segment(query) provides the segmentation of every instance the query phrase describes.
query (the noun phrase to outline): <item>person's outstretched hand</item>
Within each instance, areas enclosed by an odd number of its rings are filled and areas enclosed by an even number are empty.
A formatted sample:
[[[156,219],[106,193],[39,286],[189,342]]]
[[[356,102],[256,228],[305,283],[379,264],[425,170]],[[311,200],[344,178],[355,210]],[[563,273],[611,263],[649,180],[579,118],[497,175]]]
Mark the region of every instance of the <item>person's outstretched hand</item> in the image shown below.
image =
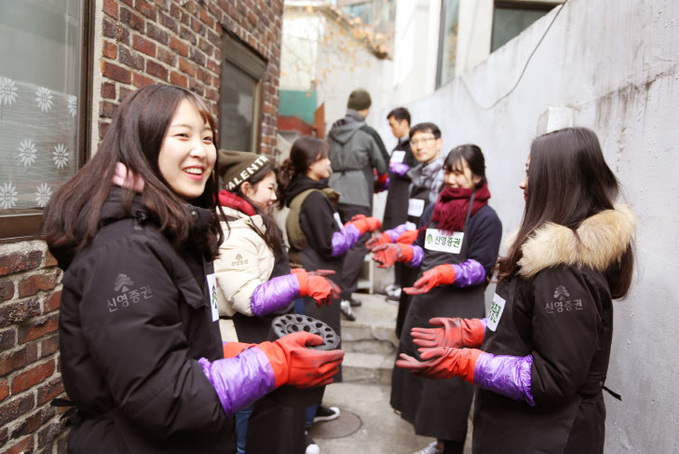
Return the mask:
[[[372,251],[374,248],[383,244],[388,244],[392,242],[390,235],[386,233],[382,233],[372,237],[365,243],[367,249]]]
[[[301,297],[308,296],[314,299],[318,307],[321,307],[323,304],[330,305],[332,301],[340,298],[341,290],[339,286],[325,276],[335,275],[335,271],[331,270],[319,270],[310,272],[302,271],[293,272],[298,279]]]
[[[422,277],[415,282],[412,287],[403,288],[404,292],[409,295],[417,295],[426,293],[436,286],[451,284],[455,281],[455,270],[452,264],[443,264],[426,271],[423,273]]]
[[[428,349],[424,349],[421,354],[422,362],[402,352],[400,358],[396,361],[395,366],[410,370],[413,374],[427,378],[438,379],[443,379],[452,378],[458,376],[468,382],[473,384],[474,368],[477,360],[482,351],[477,349],[462,349],[443,347]]]
[[[376,247],[372,250],[373,254],[372,259],[378,263],[378,268],[388,268],[393,266],[397,262],[409,262],[413,256],[413,251],[410,245],[399,243],[390,243],[386,244],[383,244]]]
[[[429,320],[429,323],[440,328],[430,328],[416,327],[412,328],[411,333],[414,344],[420,347],[420,352],[427,348],[444,347],[460,348],[461,347],[478,347],[482,344],[485,332],[485,326],[481,320],[477,319],[447,318],[436,317]]]
[[[362,235],[368,232],[373,232],[377,230],[381,229],[382,225],[381,221],[377,218],[373,217],[367,217],[363,215],[357,215],[344,226],[353,225]]]
[[[325,351],[306,348],[306,346],[315,346],[324,344],[321,336],[307,332],[299,332],[284,336],[273,342],[264,342],[257,345],[265,353],[273,368],[277,387],[286,384],[301,388],[320,386],[329,384],[333,381],[333,377],[338,371],[344,355],[343,350],[335,350]]]

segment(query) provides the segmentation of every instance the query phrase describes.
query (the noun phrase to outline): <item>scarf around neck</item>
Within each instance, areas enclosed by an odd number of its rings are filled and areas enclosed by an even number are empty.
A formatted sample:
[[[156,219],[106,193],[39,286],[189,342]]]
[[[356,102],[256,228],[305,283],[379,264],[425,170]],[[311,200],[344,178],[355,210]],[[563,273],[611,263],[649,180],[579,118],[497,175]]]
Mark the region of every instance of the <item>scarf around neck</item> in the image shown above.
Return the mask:
[[[435,205],[432,217],[432,222],[438,222],[438,229],[447,232],[463,231],[465,219],[469,208],[469,201],[474,190],[461,188],[446,188],[441,191]],[[476,189],[471,212],[471,217],[481,208],[486,205],[491,196],[486,183],[480,188]]]
[[[253,216],[257,214],[253,206],[248,202],[235,194],[230,192],[223,189],[219,193],[219,201],[222,206],[238,210],[244,213],[249,216]]]
[[[433,160],[423,165],[421,169],[421,178],[420,182],[422,187],[426,188],[427,190],[437,192],[443,181],[443,172],[441,172],[444,162],[444,158],[439,156]]]

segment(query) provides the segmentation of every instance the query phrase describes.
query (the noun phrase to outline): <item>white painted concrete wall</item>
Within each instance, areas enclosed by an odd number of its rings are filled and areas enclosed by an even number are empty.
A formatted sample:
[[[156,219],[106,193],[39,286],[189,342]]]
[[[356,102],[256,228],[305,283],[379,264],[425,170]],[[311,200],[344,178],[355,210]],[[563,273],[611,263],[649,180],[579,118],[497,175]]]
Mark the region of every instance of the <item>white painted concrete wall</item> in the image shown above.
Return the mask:
[[[608,1],[570,0],[536,52],[516,90],[493,108],[484,110],[512,88],[529,56],[558,10],[552,11],[482,63],[433,94],[408,105],[416,121],[432,120],[441,126],[446,150],[463,143],[476,142],[485,151],[493,205],[503,221],[505,233],[519,226],[524,203],[518,185],[523,176],[524,164],[531,141],[538,133],[538,119],[550,108],[570,107],[574,123],[592,128],[599,135],[607,160],[625,188],[625,198],[638,214],[636,278],[629,297],[616,303],[614,339],[607,386],[623,395],[622,403],[606,395],[608,409],[606,453],[678,453],[679,399],[675,384],[679,375],[679,351],[675,348],[679,326],[678,284],[679,268],[679,132],[679,2],[672,0],[626,0]],[[553,114],[569,113],[561,108]]]
[[[353,89],[363,87],[370,92],[372,100],[371,113],[367,119],[367,123],[375,127],[384,120],[376,114],[389,108],[393,91],[393,61],[389,59],[379,59],[367,49],[364,44],[351,37],[350,33],[322,14],[288,10],[284,17],[283,32],[281,89],[308,90],[316,88],[318,105],[325,103],[326,133],[334,121],[345,116],[348,97]]]
[[[439,29],[441,9],[441,0],[410,0],[397,2],[396,19],[396,29],[393,52],[394,68],[394,78],[391,90],[390,103],[389,107],[393,108],[420,98],[431,93],[435,90],[439,41]]]

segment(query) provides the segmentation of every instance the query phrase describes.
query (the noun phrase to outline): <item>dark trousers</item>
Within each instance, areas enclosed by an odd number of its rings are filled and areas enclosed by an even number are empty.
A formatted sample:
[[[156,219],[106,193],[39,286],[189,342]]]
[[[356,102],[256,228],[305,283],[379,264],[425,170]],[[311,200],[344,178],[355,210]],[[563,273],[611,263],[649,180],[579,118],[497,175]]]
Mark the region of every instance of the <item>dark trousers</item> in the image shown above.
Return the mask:
[[[346,252],[343,258],[342,273],[341,298],[346,299],[350,298],[352,293],[356,291],[358,286],[358,279],[364,260],[364,258],[368,251],[365,244],[372,234],[366,233],[361,237],[359,241]],[[343,223],[349,222],[354,215],[361,214],[368,216],[372,216],[371,208],[361,206],[344,204],[340,204],[336,207]]]

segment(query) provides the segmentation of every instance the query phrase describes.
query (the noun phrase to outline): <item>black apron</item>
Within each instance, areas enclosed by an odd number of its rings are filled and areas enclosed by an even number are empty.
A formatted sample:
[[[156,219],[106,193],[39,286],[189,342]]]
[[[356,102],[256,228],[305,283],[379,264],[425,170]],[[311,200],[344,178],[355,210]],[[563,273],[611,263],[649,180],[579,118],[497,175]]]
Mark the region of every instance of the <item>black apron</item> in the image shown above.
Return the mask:
[[[391,406],[401,412],[401,417],[413,424],[416,434],[446,440],[464,442],[467,430],[467,420],[473,397],[474,387],[460,378],[434,380],[415,376],[405,369],[394,367],[392,377]],[[484,303],[484,295],[485,285],[462,287],[446,285],[435,287],[426,294],[414,296],[407,314],[397,354],[404,353],[419,358],[417,347],[412,341],[410,333],[413,327],[432,327],[428,320],[435,317],[483,318],[485,310]],[[440,264],[458,264],[467,260],[469,235],[466,231],[473,203],[473,195],[465,223],[465,232],[459,253],[444,252],[427,249],[421,268],[424,272]],[[436,223],[430,223],[428,228],[436,228]]]
[[[383,219],[383,231],[394,228],[406,222],[407,218],[409,191],[411,180],[407,175],[399,176],[389,172],[389,176],[390,180],[384,212]],[[409,139],[396,146],[392,153],[390,162],[402,163],[412,167],[417,164],[412,153]],[[401,159],[397,159],[403,154]]]
[[[287,307],[279,311],[261,317],[249,316],[236,312],[232,317],[239,341],[249,343],[259,343],[267,340],[273,319],[279,315],[292,312],[292,303]],[[289,274],[291,271],[287,252],[284,248],[282,251],[275,253],[275,257],[274,266],[268,280],[273,278]]]
[[[337,334],[341,339],[340,306],[340,299],[333,300],[332,305],[323,305],[319,308],[314,299],[307,296],[304,300],[305,315],[322,321],[329,325]],[[339,286],[341,286],[342,266],[342,261],[341,257],[330,260],[325,259],[309,246],[301,252],[303,268],[309,271],[323,269],[336,271],[336,275],[327,277]],[[334,377],[334,383],[342,382],[341,365],[340,370]],[[341,341],[339,347],[341,350]]]
[[[424,211],[430,203],[430,190],[424,187],[413,185],[408,203],[408,207],[406,220],[410,225],[410,229],[414,229],[419,226]],[[395,331],[397,338],[401,337],[406,316],[412,300],[412,296],[402,292],[399,298],[399,303]],[[416,279],[421,267],[411,267],[402,263],[395,263],[399,270],[400,284],[402,288],[412,286]]]
[[[253,411],[248,421],[248,429],[246,443],[246,452],[261,454],[303,454],[306,445],[304,435],[305,415],[304,408],[285,406],[281,405],[269,396],[265,395],[255,402]],[[251,317],[238,313],[234,314],[233,321],[240,342],[259,343],[268,339],[273,319],[281,314],[291,312],[292,304],[277,313],[273,313],[260,317]],[[290,268],[287,251],[283,250],[275,254],[275,262],[269,279],[290,274]]]

